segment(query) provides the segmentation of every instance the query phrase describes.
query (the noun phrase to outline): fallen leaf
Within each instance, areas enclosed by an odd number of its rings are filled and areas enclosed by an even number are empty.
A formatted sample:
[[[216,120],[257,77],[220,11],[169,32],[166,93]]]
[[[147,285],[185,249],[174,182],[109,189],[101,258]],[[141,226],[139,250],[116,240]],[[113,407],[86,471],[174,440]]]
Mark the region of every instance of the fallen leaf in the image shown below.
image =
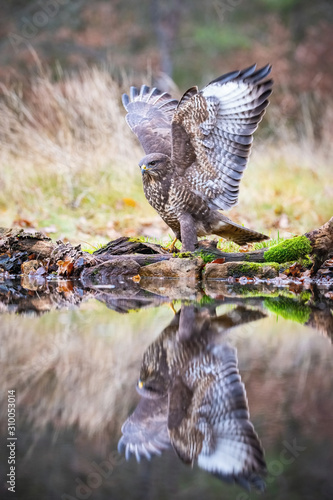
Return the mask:
[[[66,257],[65,261],[61,260],[57,261],[58,269],[58,274],[62,276],[69,276],[71,275],[73,271],[74,265],[70,257]]]
[[[28,275],[32,273],[35,273],[38,268],[39,263],[38,262],[37,260],[30,260],[23,262],[21,265],[21,271],[23,275]]]
[[[299,263],[296,262],[293,264],[287,269],[283,272],[288,276],[297,277],[301,276],[301,275],[304,270],[303,266]]]
[[[13,226],[17,226],[25,228],[30,227],[30,228],[34,227],[34,223],[31,221],[27,219],[23,218],[18,218],[13,221]]]
[[[131,198],[124,197],[122,200],[122,201],[124,204],[124,205],[132,207],[136,207],[137,203]]]
[[[222,258],[218,258],[212,261],[211,263],[220,264],[224,263],[225,262],[225,258],[223,256]]]
[[[132,277],[132,280],[137,283],[139,283],[141,279],[140,275],[136,275]]]

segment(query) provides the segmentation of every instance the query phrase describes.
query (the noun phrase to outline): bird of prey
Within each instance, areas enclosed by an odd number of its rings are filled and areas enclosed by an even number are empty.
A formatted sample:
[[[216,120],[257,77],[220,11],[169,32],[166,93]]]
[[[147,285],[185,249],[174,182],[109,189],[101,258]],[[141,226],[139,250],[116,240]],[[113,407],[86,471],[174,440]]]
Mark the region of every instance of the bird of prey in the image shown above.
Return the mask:
[[[250,310],[240,306],[222,316],[214,317],[208,308],[201,310],[191,306],[183,306],[154,343],[150,345],[144,354],[137,389],[141,398],[134,412],[122,426],[123,435],[118,446],[120,452],[124,447],[127,459],[133,452],[139,462],[141,457],[150,458],[171,446],[182,461],[188,464],[197,463],[199,467],[227,481],[236,482],[248,489],[252,486],[262,490],[264,486],[263,476],[266,468],[261,444],[250,421],[245,390],[238,371],[236,350],[222,338],[226,331],[233,327],[263,318],[265,315],[259,311]]]
[[[139,89],[131,87],[129,96],[124,94],[122,100],[127,113],[126,121],[141,143],[146,155],[139,163],[141,169],[144,192],[149,203],[172,230],[176,239],[181,240],[183,251],[193,251],[197,244],[197,237],[213,234],[232,240],[240,245],[268,238],[264,235],[239,225],[222,214],[219,210],[228,210],[237,203],[240,182],[249,157],[254,133],[265,112],[272,89],[273,80],[267,79],[272,67],[268,65],[258,70],[254,65],[246,69],[229,73],[214,80],[201,90],[194,86],[186,91],[182,98],[178,101],[165,92],[144,85]]]

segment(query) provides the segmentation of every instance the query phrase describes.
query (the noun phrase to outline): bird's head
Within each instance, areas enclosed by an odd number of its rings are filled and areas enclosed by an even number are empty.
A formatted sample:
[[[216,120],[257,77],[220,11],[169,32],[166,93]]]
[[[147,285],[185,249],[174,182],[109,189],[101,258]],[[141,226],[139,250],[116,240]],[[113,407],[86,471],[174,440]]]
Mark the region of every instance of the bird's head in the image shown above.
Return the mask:
[[[140,379],[138,380],[136,389],[139,394],[149,399],[156,399],[161,397],[165,395],[167,389],[165,386],[165,381],[158,378],[152,377],[147,378],[149,379],[144,380]]]
[[[139,166],[143,175],[147,173],[154,177],[157,177],[161,175],[166,173],[170,164],[170,159],[167,155],[160,153],[154,153],[147,155],[139,161]]]

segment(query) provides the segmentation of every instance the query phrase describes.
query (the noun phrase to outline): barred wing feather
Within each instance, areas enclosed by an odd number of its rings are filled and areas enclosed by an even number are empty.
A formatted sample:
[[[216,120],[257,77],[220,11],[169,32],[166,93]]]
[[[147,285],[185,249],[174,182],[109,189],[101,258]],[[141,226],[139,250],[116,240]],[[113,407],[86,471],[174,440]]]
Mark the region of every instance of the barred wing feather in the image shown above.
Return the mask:
[[[143,84],[140,89],[131,86],[130,95],[124,94],[122,100],[124,106],[127,112],[126,119],[127,123],[138,138],[146,154],[158,152],[171,155],[171,120],[178,103],[177,99],[173,99],[170,95],[155,88],[151,88]]]
[[[173,117],[172,126],[172,135],[173,143],[172,156],[173,162],[186,178],[195,192],[207,200],[211,208],[227,210],[236,204],[238,200],[239,184],[247,164],[254,133],[265,112],[271,92],[272,80],[265,80],[272,68],[268,65],[255,71],[255,65],[242,71],[233,72],[216,79],[199,92],[189,97],[187,92],[180,101]]]

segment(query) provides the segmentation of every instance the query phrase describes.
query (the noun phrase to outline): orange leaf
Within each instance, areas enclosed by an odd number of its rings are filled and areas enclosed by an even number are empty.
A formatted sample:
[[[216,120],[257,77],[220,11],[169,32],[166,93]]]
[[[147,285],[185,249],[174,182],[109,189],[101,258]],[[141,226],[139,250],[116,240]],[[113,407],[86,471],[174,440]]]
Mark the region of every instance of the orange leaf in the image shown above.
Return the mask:
[[[71,275],[73,271],[74,265],[70,258],[71,257],[66,257],[66,259],[64,261],[60,260],[57,262],[58,268],[58,274],[64,276],[66,275],[69,276]]]
[[[122,200],[125,205],[132,207],[136,207],[137,204],[136,204],[135,200],[134,200],[131,198],[124,197]]]
[[[212,261],[212,263],[221,264],[225,262],[225,258],[224,257],[222,258],[218,258]]]
[[[58,292],[62,292],[66,293],[67,292],[72,292],[73,290],[73,283],[70,281],[64,281],[58,284]]]
[[[18,226],[24,228],[29,228],[34,227],[34,223],[31,221],[27,219],[23,218],[18,218],[13,221],[13,225]]]

